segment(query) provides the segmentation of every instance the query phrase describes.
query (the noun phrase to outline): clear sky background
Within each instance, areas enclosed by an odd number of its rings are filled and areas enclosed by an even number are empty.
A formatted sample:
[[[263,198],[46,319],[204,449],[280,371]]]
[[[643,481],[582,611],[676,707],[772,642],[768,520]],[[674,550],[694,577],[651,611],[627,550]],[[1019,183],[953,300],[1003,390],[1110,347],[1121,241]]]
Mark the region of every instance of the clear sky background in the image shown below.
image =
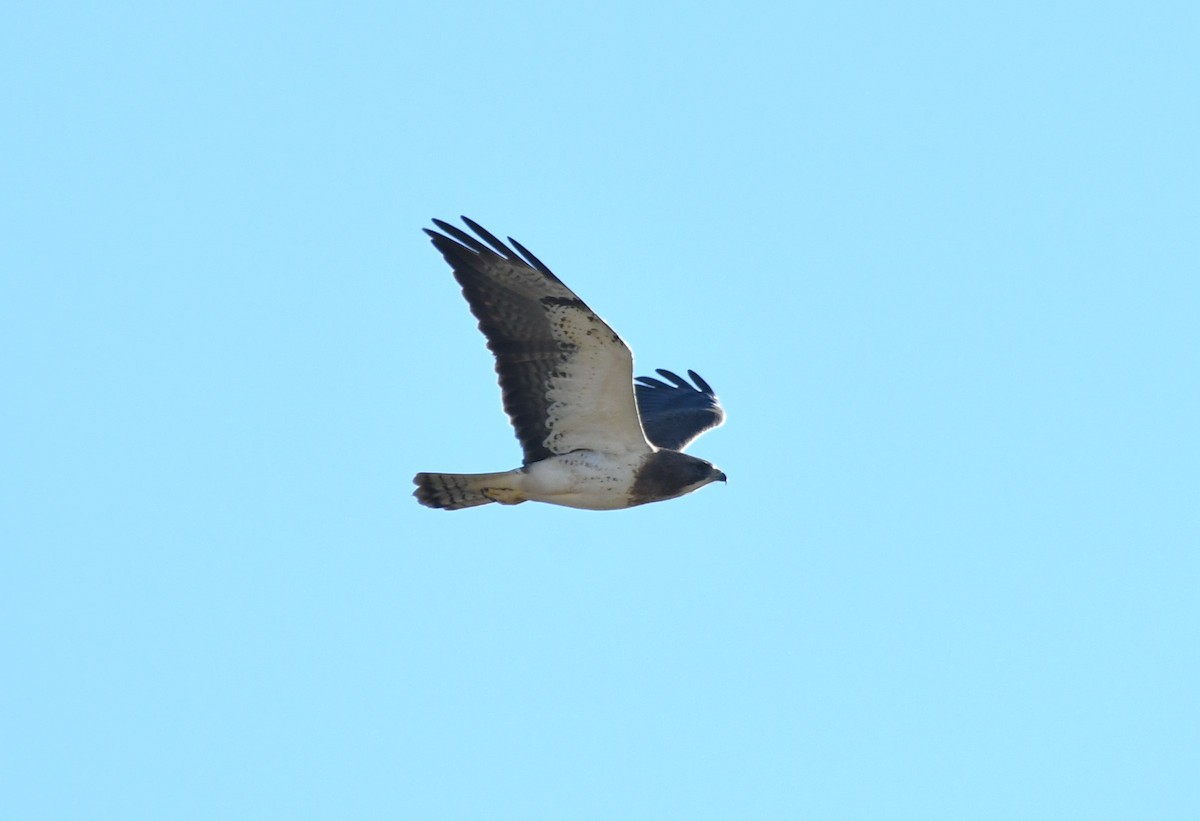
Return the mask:
[[[657,818],[722,819],[1192,819],[1200,817],[1200,480],[1200,332],[1200,13],[1194,3],[600,3],[20,4],[0,25],[3,432],[0,573],[0,815],[6,819]],[[521,453],[502,412],[490,357],[447,267],[419,229],[463,213],[524,243],[579,292],[634,347],[638,371],[696,369],[721,393],[730,420],[690,449],[728,472],[730,484],[635,510],[598,514],[532,504],[448,513],[421,508],[409,495],[416,470],[483,471],[516,467]]]

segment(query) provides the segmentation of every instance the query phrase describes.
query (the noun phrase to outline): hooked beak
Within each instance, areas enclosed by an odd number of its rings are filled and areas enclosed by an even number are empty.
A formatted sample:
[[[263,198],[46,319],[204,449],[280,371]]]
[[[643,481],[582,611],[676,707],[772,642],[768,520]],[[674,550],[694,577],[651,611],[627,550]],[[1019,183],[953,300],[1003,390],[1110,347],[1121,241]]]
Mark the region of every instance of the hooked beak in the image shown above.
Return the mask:
[[[714,481],[719,481],[723,483],[727,483],[727,478],[726,474],[718,469],[714,468],[714,471],[712,479]]]

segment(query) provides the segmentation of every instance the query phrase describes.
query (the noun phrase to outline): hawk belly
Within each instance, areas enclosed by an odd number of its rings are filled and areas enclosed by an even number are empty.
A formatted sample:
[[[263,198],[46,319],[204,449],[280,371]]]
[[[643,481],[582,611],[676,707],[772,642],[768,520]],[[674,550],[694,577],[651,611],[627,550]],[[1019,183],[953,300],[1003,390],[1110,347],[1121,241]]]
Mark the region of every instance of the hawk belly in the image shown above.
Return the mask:
[[[577,450],[529,464],[520,471],[519,490],[526,499],[590,510],[609,510],[630,507],[630,494],[636,471],[647,454],[636,452],[618,455],[602,453],[590,450]]]

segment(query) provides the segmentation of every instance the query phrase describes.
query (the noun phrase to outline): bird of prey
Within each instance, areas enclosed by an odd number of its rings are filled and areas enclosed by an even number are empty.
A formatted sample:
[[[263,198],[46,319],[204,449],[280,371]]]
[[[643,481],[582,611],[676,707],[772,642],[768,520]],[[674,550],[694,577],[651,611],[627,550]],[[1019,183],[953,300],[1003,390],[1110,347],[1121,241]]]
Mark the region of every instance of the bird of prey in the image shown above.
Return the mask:
[[[510,237],[507,245],[465,216],[462,220],[476,236],[441,220],[432,221],[440,231],[424,229],[450,266],[494,356],[504,405],[524,452],[523,467],[503,472],[475,474],[419,473],[414,477],[418,502],[429,507],[454,510],[490,503],[515,504],[530,500],[590,510],[616,510],[679,497],[715,481],[726,481],[725,474],[709,462],[681,452],[699,434],[722,423],[725,415],[710,385],[690,370],[695,387],[669,370],[657,372],[669,382],[641,376],[634,392],[632,353],[618,335],[536,257]]]

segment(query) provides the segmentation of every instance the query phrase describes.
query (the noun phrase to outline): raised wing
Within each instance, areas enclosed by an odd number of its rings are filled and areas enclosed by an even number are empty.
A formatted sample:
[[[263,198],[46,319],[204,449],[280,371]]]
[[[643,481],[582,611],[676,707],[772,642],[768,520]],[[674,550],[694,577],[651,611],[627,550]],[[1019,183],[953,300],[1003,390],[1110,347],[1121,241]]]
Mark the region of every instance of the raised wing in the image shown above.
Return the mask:
[[[714,391],[708,383],[692,370],[687,371],[695,386],[669,370],[657,369],[657,373],[673,384],[651,377],[642,376],[637,378],[636,393],[642,425],[646,436],[655,446],[673,450],[682,450],[697,437],[706,431],[722,424],[725,419],[725,414]]]
[[[633,388],[631,352],[614,331],[532,254],[509,237],[512,249],[470,219],[462,219],[479,239],[448,223],[434,220],[441,233],[425,229],[451,267],[495,357],[504,406],[523,448],[525,464],[579,449],[621,452],[650,450],[639,419]]]

